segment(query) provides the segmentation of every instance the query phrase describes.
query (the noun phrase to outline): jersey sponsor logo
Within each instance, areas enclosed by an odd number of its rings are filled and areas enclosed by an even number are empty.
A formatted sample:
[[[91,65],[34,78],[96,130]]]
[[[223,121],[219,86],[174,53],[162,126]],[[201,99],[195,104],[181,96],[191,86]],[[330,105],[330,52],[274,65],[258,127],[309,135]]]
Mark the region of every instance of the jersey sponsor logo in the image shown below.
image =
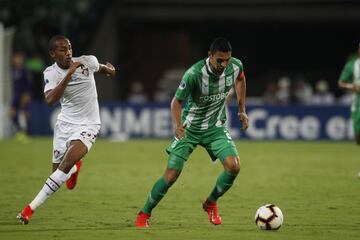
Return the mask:
[[[180,86],[179,84],[179,89],[182,90],[186,88],[186,82],[185,81],[181,81]]]
[[[200,96],[199,100],[201,101],[199,102],[210,102],[222,100],[226,98],[228,94],[228,92],[224,92],[226,93],[221,93],[212,95],[204,96]]]
[[[72,76],[69,82],[73,82],[77,81],[77,78]]]

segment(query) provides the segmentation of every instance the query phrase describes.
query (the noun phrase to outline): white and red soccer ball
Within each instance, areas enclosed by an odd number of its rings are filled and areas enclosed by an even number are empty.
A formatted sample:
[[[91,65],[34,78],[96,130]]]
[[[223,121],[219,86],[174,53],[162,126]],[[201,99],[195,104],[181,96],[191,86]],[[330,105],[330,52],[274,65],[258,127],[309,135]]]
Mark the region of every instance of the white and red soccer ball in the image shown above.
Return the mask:
[[[273,204],[267,204],[265,205],[260,207],[257,211],[255,215],[255,222],[259,229],[264,230],[276,230],[280,228],[283,223],[284,218],[283,215],[282,210],[281,212],[280,208]]]

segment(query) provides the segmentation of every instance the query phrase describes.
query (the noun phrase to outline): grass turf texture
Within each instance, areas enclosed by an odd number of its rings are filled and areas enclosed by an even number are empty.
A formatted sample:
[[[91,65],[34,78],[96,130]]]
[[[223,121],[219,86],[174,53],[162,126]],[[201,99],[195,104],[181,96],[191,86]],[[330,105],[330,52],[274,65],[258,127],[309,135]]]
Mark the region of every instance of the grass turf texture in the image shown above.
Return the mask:
[[[234,185],[226,195],[218,201],[219,209],[223,219],[223,224],[219,226],[211,225],[201,207],[201,201],[209,194],[222,168],[220,164],[211,162],[204,149],[197,148],[186,164],[182,175],[158,206],[153,212],[150,229],[137,229],[133,226],[137,212],[143,205],[152,185],[165,169],[167,156],[164,150],[170,141],[164,140],[133,140],[126,142],[111,142],[99,139],[85,159],[76,190],[70,191],[64,186],[40,208],[36,212],[27,226],[20,225],[14,217],[37,194],[50,172],[52,143],[50,138],[33,138],[29,144],[21,144],[14,140],[0,141],[0,239],[68,239],[173,239],[287,239],[359,239],[360,229],[360,182],[356,175],[360,168],[360,149],[351,142],[287,142],[279,141],[271,142],[243,141],[237,142],[242,164],[241,172]],[[285,220],[283,226],[277,232],[259,231],[253,221],[256,209],[266,203],[276,203],[283,211]]]

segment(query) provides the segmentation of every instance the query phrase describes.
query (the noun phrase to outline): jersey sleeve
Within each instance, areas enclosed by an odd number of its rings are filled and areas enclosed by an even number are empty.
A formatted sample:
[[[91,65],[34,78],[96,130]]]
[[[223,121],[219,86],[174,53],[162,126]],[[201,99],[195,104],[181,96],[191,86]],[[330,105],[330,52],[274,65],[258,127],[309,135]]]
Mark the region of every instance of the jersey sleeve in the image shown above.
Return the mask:
[[[59,79],[58,74],[57,76],[56,72],[49,70],[45,70],[43,74],[44,79],[44,93],[50,90],[55,88],[62,79]]]
[[[354,62],[352,61],[348,61],[350,62],[347,62],[342,71],[340,75],[339,81],[348,82],[352,82],[353,80],[353,68]]]
[[[186,99],[189,96],[193,89],[194,83],[194,71],[191,67],[184,75],[179,86],[176,91],[175,96],[177,99],[182,100]]]
[[[238,73],[235,79],[241,78],[245,77],[244,68],[242,62],[238,59],[233,57],[232,60],[233,60],[233,64],[238,67]]]
[[[244,71],[240,71],[242,72],[239,72],[238,78],[241,79],[245,77]]]
[[[90,56],[84,56],[86,63],[92,72],[95,72],[99,71],[100,65],[97,58],[93,55],[88,55]]]

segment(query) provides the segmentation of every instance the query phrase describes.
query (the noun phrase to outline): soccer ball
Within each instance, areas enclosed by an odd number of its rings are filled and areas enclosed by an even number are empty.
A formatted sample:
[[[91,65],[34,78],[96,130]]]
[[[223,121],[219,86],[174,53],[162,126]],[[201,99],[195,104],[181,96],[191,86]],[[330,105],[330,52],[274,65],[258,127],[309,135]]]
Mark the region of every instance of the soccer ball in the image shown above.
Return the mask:
[[[282,212],[279,207],[273,204],[267,204],[263,206],[262,206],[256,211],[255,218],[255,222],[259,229],[264,230],[276,230],[280,228],[283,222],[283,216]]]

